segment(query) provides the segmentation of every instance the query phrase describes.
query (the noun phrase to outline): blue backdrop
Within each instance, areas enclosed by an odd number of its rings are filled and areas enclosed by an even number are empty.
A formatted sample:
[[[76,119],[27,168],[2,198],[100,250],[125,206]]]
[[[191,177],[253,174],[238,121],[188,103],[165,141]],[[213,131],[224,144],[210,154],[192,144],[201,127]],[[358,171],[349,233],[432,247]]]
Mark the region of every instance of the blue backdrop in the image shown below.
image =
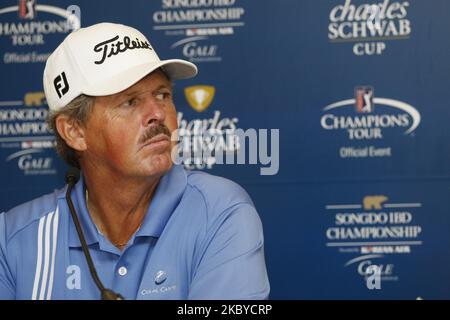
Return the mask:
[[[0,172],[0,211],[6,211],[16,205],[63,186],[65,164],[55,155],[53,137],[44,124],[48,106],[43,95],[42,78],[45,59],[69,32],[66,8],[75,4],[80,10],[81,27],[105,21],[131,25],[142,31],[156,48],[161,58],[183,58],[195,62],[200,69],[197,78],[175,83],[175,102],[180,123],[187,125],[197,120],[207,120],[230,129],[279,129],[279,170],[276,175],[260,175],[261,164],[235,165],[214,164],[198,168],[239,182],[252,196],[264,224],[266,257],[272,290],[271,299],[434,299],[450,299],[450,187],[449,91],[450,77],[450,0],[253,0],[136,0],[132,1],[36,0],[30,11],[23,0],[3,0],[0,6]],[[203,103],[201,112],[185,89],[211,88],[215,90],[209,105]],[[365,273],[370,264],[381,267],[381,289],[368,290]],[[376,15],[369,10],[370,5],[377,5]]]

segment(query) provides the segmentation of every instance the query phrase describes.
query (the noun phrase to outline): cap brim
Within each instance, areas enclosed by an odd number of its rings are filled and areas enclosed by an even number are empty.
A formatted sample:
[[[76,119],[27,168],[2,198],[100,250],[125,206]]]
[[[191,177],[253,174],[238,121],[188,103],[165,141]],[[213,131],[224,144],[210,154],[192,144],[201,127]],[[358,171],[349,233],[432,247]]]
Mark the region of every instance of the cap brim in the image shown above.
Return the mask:
[[[102,96],[115,94],[125,90],[139,81],[147,75],[160,68],[164,71],[171,80],[193,78],[197,73],[197,68],[193,63],[183,60],[177,59],[162,60],[158,64],[148,63],[142,64],[131,68],[101,83],[90,86],[84,89],[82,93],[91,96]]]
[[[179,79],[187,79],[196,76],[198,71],[196,65],[190,62],[184,60],[176,59],[171,59],[169,60],[165,60],[161,61],[161,65],[160,66],[169,77],[174,80]]]

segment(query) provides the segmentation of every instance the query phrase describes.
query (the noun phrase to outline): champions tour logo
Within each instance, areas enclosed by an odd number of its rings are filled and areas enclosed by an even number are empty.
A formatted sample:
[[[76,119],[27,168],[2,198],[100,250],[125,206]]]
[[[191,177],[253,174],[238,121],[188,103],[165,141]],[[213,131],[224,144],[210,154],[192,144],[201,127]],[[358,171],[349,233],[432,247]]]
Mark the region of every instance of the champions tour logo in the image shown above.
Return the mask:
[[[36,51],[28,52],[23,51],[24,47],[44,46],[46,42],[46,37],[53,35],[62,35],[64,36],[70,32],[79,28],[81,14],[80,9],[77,5],[72,5],[67,8],[62,8],[54,6],[38,4],[36,0],[19,0],[15,6],[12,6],[0,8],[0,41],[4,50],[3,61],[5,64],[14,63],[30,63],[45,62],[48,57],[49,53],[41,53]],[[20,47],[20,52],[8,52],[7,45],[3,42],[7,42],[13,48]],[[55,16],[58,18],[51,18]]]
[[[420,113],[413,106],[401,101],[385,98],[377,98],[374,94],[374,88],[369,86],[361,86],[355,88],[355,98],[339,101],[331,104],[323,108],[324,113],[322,116],[320,122],[322,128],[328,131],[341,131],[345,132],[349,140],[363,140],[384,139],[384,131],[398,128],[402,129],[404,135],[411,135],[419,125],[421,120]]]
[[[332,8],[329,17],[328,37],[330,42],[335,43],[354,43],[353,48],[353,53],[358,56],[369,55],[381,55],[386,48],[386,43],[383,41],[408,39],[411,34],[411,23],[407,18],[410,5],[410,1],[397,1],[385,0],[381,2],[373,2],[361,4],[355,4],[350,0],[345,0],[345,2]],[[377,23],[373,24],[374,20]]]

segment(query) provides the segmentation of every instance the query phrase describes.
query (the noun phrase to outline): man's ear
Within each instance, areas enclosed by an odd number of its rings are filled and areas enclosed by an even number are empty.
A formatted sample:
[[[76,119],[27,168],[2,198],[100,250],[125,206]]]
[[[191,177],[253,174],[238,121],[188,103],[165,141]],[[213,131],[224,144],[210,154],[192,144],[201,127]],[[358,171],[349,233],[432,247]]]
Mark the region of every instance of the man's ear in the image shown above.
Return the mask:
[[[59,134],[66,143],[69,146],[73,149],[79,151],[83,151],[87,149],[85,138],[85,133],[84,129],[79,122],[65,115],[61,115],[56,118],[56,128]]]

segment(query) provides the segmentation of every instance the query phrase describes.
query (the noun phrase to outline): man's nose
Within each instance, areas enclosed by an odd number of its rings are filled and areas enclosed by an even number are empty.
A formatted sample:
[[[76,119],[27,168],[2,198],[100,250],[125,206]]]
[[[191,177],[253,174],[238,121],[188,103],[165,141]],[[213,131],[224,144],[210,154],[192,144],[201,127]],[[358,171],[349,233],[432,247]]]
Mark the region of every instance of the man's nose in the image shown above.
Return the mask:
[[[165,109],[163,103],[159,102],[153,97],[148,97],[145,102],[144,108],[143,113],[144,111],[143,124],[145,126],[147,126],[156,121],[157,122],[163,123],[165,120],[166,115],[165,113]]]

